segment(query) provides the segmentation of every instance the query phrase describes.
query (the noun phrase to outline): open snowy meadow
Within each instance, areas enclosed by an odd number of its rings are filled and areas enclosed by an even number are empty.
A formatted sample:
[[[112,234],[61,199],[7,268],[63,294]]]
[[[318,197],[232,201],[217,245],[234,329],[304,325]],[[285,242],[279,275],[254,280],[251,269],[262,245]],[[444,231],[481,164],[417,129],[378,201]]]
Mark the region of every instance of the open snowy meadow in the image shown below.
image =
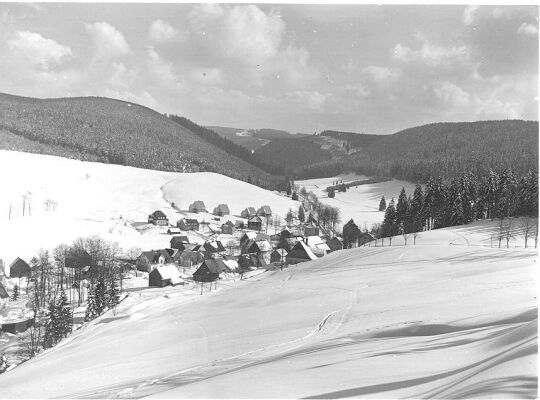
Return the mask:
[[[214,397],[251,398],[263,397],[314,398],[359,397],[406,398],[535,398],[537,389],[537,253],[535,249],[487,247],[478,242],[478,225],[421,233],[416,246],[364,247],[336,252],[318,260],[258,275],[247,280],[216,284],[219,289],[200,295],[195,286],[163,289],[142,288],[132,290],[113,315],[111,310],[90,323],[53,348],[0,377],[3,397],[25,398],[34,397],[100,398],[107,397],[210,398]],[[467,242],[452,244],[457,237],[465,237]]]

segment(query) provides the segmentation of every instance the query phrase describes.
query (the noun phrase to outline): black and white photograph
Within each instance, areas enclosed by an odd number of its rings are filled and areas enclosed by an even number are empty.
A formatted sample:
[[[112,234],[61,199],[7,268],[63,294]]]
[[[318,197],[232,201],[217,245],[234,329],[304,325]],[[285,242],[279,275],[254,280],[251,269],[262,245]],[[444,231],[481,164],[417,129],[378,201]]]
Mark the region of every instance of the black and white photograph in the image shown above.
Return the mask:
[[[206,399],[538,399],[538,325],[539,7],[536,2],[479,4],[405,3],[300,3],[4,2],[0,0],[0,399],[115,399],[119,398]]]

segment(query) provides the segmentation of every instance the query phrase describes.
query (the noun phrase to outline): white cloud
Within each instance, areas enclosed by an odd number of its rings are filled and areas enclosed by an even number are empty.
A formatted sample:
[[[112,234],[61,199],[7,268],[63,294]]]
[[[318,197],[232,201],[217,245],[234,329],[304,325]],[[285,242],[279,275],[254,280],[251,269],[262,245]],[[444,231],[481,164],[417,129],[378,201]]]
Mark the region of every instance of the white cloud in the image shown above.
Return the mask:
[[[520,34],[528,36],[537,36],[538,34],[538,26],[526,23],[522,23],[519,27],[517,31],[518,34]]]
[[[365,85],[361,83],[357,83],[355,84],[349,84],[345,85],[345,91],[358,97],[364,98],[369,96],[371,93],[368,87]]]
[[[147,49],[148,61],[148,71],[153,78],[164,86],[173,86],[177,84],[178,80],[173,70],[173,64],[165,60],[159,55],[155,49],[151,47]]]
[[[130,47],[121,32],[111,25],[105,22],[97,22],[93,24],[85,24],[86,30],[91,37],[95,51],[94,56],[96,59],[107,60],[119,58],[128,54],[131,52]]]
[[[441,82],[434,87],[433,91],[437,97],[446,103],[453,106],[463,106],[469,104],[470,94],[466,92],[461,88],[453,83],[447,82]]]
[[[7,43],[9,50],[16,52],[24,56],[31,64],[47,69],[52,63],[60,64],[67,58],[73,55],[70,46],[62,45],[51,39],[47,39],[37,33],[26,31],[16,31],[14,38],[8,40]]]
[[[417,62],[432,66],[452,66],[449,64],[464,63],[469,62],[470,50],[468,46],[464,45],[448,47],[444,47],[430,42],[421,36],[416,36],[422,43],[421,47],[416,50],[410,48],[399,43],[394,47],[392,57],[396,60],[404,62]]]
[[[119,62],[113,62],[111,65],[111,75],[108,81],[112,86],[123,87],[129,87],[134,83],[137,73],[135,70],[127,68],[123,63]]]
[[[362,69],[362,71],[366,73],[372,78],[376,81],[380,83],[390,83],[395,82],[399,79],[401,75],[401,71],[386,67],[374,66],[369,66]]]
[[[166,22],[160,19],[153,21],[149,29],[149,36],[152,41],[156,43],[164,43],[172,40],[179,37],[180,33],[178,30]]]
[[[465,8],[463,13],[462,20],[466,25],[470,25],[474,22],[476,15],[476,13],[479,8],[479,6],[475,5],[470,5]]]

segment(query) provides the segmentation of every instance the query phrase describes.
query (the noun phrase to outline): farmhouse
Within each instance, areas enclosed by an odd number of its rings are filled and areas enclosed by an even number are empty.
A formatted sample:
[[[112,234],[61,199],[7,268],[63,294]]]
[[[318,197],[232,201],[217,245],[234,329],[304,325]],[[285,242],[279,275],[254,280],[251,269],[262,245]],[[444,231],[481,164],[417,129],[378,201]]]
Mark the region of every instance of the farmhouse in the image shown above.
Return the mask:
[[[253,254],[251,253],[258,254],[267,253],[272,251],[272,245],[266,240],[257,240],[251,239],[242,246],[241,253],[244,254]]]
[[[173,260],[170,255],[166,249],[162,249],[158,250],[154,250],[142,252],[140,256],[138,257],[136,262],[137,270],[145,272],[150,272],[156,267],[162,265],[168,264],[172,264]]]
[[[241,213],[241,217],[246,218],[248,219],[257,215],[256,209],[253,207],[246,207]]]
[[[183,235],[181,236],[174,236],[170,241],[170,246],[171,248],[181,250],[181,251],[185,250],[185,244],[189,244],[189,240],[187,236]]]
[[[282,261],[285,262],[287,254],[288,254],[286,250],[284,249],[275,249],[270,255],[270,262],[275,263],[281,263]]]
[[[257,212],[257,215],[268,218],[269,217],[272,215],[272,211],[270,207],[268,205],[264,205],[260,207]]]
[[[242,254],[238,260],[238,263],[243,270],[247,270],[253,268],[263,268],[267,266],[267,262],[262,255],[254,254]]]
[[[228,221],[222,225],[221,230],[222,234],[228,234],[232,235],[234,232],[234,224],[230,221]]]
[[[29,265],[23,260],[22,259],[17,257],[11,264],[10,267],[10,275],[8,275],[12,278],[18,278],[25,277],[30,278],[31,276],[31,269]]]
[[[199,200],[198,200],[193,203],[189,205],[189,212],[197,213],[206,212],[207,212],[206,206],[205,205],[203,201]]]
[[[160,287],[164,287],[170,285],[174,286],[178,284],[183,283],[183,281],[177,268],[173,265],[160,265],[155,268],[150,272],[149,277],[149,286]]]
[[[195,231],[199,231],[200,226],[199,222],[195,219],[182,219],[177,222],[177,227],[184,231],[191,231],[189,230]]]
[[[162,226],[167,226],[169,223],[168,219],[165,214],[161,211],[157,210],[148,216],[148,223],[151,224]]]
[[[204,261],[205,258],[203,253],[193,250],[194,245],[188,245],[188,248],[181,253],[179,257],[179,265],[185,268],[190,268],[194,265],[196,265]]]
[[[209,259],[205,260],[193,275],[193,280],[200,282],[211,282],[219,279],[219,275],[223,272],[232,272],[226,264],[220,259]]]
[[[332,239],[328,240],[326,244],[327,244],[330,249],[331,252],[341,250],[343,249],[343,242],[337,237],[333,237]]]
[[[324,240],[318,236],[308,236],[304,238],[305,242],[317,256],[321,257],[326,254],[330,252],[330,249]]]
[[[294,246],[286,256],[286,260],[288,264],[296,264],[302,262],[309,261],[318,259],[317,257],[309,247],[307,244],[300,240]]]
[[[230,213],[229,207],[225,204],[221,204],[214,208],[213,213],[214,215],[218,216],[222,216],[229,215]]]
[[[258,231],[262,230],[262,221],[260,217],[258,216],[254,216],[248,220],[248,229],[254,230],[258,230]]]

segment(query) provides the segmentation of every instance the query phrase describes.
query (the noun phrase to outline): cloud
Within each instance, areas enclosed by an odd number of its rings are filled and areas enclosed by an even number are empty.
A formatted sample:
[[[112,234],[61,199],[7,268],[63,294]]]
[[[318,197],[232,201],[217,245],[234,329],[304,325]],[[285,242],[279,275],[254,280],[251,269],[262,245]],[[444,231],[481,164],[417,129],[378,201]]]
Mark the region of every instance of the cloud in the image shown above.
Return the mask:
[[[174,86],[178,83],[178,79],[173,70],[173,64],[163,59],[157,52],[154,48],[150,47],[147,50],[147,61],[148,71],[151,77],[162,85],[167,87]]]
[[[101,60],[107,60],[116,59],[131,53],[130,47],[121,32],[111,25],[105,22],[97,22],[93,24],[85,24],[86,30],[90,36],[94,47],[94,58]]]
[[[468,62],[470,54],[470,50],[468,46],[463,44],[463,45],[447,47],[442,46],[432,43],[422,36],[417,34],[417,38],[421,43],[421,48],[414,50],[399,43],[393,48],[393,53],[392,57],[396,60],[407,63],[411,62],[415,62],[432,66],[443,66],[450,67],[454,64],[464,63]]]
[[[447,104],[453,106],[464,106],[469,104],[470,98],[470,94],[466,92],[460,87],[450,82],[441,82],[434,87],[433,91],[438,98]]]
[[[118,62],[112,62],[111,67],[112,71],[109,79],[108,78],[108,83],[112,85],[112,86],[123,87],[125,88],[131,86],[134,82],[136,78],[137,74],[137,70],[127,68],[124,63]]]
[[[18,53],[26,58],[32,64],[40,67],[47,70],[52,64],[60,64],[66,59],[72,55],[72,49],[68,46],[62,45],[51,39],[44,38],[40,34],[28,31],[16,31],[14,38],[8,40],[7,43],[9,50]]]
[[[365,85],[361,83],[357,83],[355,84],[349,84],[345,85],[345,92],[348,94],[352,94],[357,97],[363,98],[368,97],[371,93],[368,87]]]
[[[386,67],[374,66],[370,66],[363,68],[363,72],[369,75],[374,81],[381,83],[391,83],[397,81],[401,76],[401,71],[394,69]]]
[[[517,34],[521,34],[527,36],[537,36],[538,34],[538,26],[523,22],[519,27],[517,31]]]
[[[317,91],[296,91],[285,94],[285,98],[293,100],[295,102],[307,107],[312,110],[318,110],[322,109],[328,97],[328,95],[323,94]]]
[[[462,20],[466,25],[470,25],[474,22],[476,15],[477,11],[480,7],[476,5],[470,5],[465,8],[463,12]]]
[[[175,28],[166,22],[160,19],[156,19],[158,20],[153,21],[149,29],[149,36],[152,41],[156,43],[165,43],[171,41],[176,38],[180,37],[180,32]]]

